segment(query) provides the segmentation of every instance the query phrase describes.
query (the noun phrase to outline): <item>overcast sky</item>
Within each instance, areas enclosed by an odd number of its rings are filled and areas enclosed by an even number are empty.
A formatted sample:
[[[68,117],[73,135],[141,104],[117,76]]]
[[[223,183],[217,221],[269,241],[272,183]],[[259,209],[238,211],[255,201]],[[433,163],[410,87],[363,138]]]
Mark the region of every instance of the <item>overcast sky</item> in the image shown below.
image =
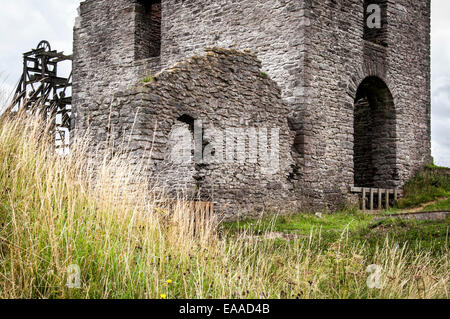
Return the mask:
[[[80,2],[79,0],[1,0],[0,21],[0,87],[4,90],[13,90],[21,74],[22,60],[21,54],[35,47],[41,39],[47,39],[51,44],[53,49],[57,49],[66,53],[72,53],[72,31],[77,8]],[[450,20],[447,16],[450,12],[450,0],[432,0],[432,150],[436,164],[450,166],[450,36]]]

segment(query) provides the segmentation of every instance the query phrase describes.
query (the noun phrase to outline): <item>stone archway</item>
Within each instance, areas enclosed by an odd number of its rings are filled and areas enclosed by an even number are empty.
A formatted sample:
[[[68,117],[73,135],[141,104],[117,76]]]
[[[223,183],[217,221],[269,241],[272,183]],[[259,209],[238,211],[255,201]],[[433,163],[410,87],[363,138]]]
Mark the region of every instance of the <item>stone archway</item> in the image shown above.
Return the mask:
[[[399,178],[397,170],[397,148],[396,113],[394,101],[392,94],[385,82],[378,77],[371,76],[364,79],[358,87],[354,103],[354,186],[365,187],[394,188],[398,185]]]

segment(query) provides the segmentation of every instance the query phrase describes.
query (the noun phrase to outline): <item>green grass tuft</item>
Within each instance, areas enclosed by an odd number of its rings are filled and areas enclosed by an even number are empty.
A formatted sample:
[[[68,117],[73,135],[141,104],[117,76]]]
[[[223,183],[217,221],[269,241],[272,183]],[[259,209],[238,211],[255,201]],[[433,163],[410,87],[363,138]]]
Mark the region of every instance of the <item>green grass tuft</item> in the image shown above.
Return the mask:
[[[147,76],[142,79],[142,83],[155,83],[156,81],[156,79],[154,75],[152,74],[151,74]]]
[[[450,211],[450,198],[447,199],[442,201],[437,202],[437,203],[426,206],[423,211],[427,212],[438,211]]]
[[[426,167],[429,169],[433,170],[437,170],[450,171],[450,168],[446,167],[438,166],[434,164],[428,164]]]
[[[405,197],[399,201],[396,207],[402,209],[416,207],[429,202],[442,198],[450,196],[450,175],[441,173],[441,168],[438,169],[434,168],[426,168],[421,171],[404,186]]]

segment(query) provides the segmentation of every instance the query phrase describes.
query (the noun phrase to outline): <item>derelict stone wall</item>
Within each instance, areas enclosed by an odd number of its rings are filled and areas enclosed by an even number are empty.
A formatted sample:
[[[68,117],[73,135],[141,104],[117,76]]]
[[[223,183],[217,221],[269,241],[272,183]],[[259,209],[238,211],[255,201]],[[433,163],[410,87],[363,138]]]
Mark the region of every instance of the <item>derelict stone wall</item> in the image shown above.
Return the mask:
[[[129,86],[138,79],[155,73],[160,70],[160,56],[154,56],[149,52],[147,59],[142,51],[146,49],[150,49],[149,44],[143,43],[141,35],[137,30],[144,25],[142,18],[144,11],[141,5],[135,0],[99,1],[81,1],[78,16],[74,30],[73,89],[73,103],[74,113],[72,126],[80,131],[86,130],[91,117],[96,115],[92,113],[92,104],[98,104],[98,100],[104,95],[108,95],[120,88]],[[105,124],[107,118],[105,114]]]
[[[262,62],[263,71],[267,72],[281,86],[283,96],[289,100],[303,95],[303,56],[306,49],[303,42],[305,31],[304,0],[292,0],[221,0],[211,1],[193,0],[189,1],[173,0],[162,1],[163,20],[162,27],[163,40],[162,47],[162,66],[168,66],[182,60],[187,56],[200,52],[206,47],[217,47],[243,49],[251,49]]]
[[[430,55],[430,17],[431,5],[429,0],[416,1],[412,0],[403,0],[390,5],[390,29],[388,38],[390,45],[390,49],[387,61],[388,69],[386,77],[386,82],[393,93],[396,108],[397,126],[397,160],[399,177],[402,184],[416,173],[423,165],[431,162],[431,103],[430,76],[431,72]]]
[[[249,212],[256,213],[272,208],[287,209],[298,209],[300,205],[290,179],[293,164],[292,145],[295,134],[288,125],[289,105],[283,101],[278,85],[260,71],[261,63],[254,55],[234,50],[209,49],[206,54],[192,57],[156,75],[155,82],[143,83],[139,81],[135,86],[104,97],[100,104],[92,106],[91,114],[99,114],[90,121],[92,140],[125,141],[125,149],[131,164],[149,163],[143,169],[143,174],[148,176],[157,187],[164,187],[173,195],[194,196],[199,194],[201,199],[215,202],[217,210],[227,219],[234,219]],[[189,118],[202,122],[204,139],[199,143],[192,141],[192,150],[200,146],[204,153],[205,162],[177,162],[178,156],[171,158],[175,146],[186,143],[186,134],[194,129],[190,127]],[[272,144],[272,137],[276,142],[277,134],[279,139],[279,154],[269,158],[268,162],[262,161],[258,139],[266,138],[268,142],[266,152],[276,151],[278,143]],[[103,125],[102,112],[109,115],[109,125]],[[182,134],[176,135],[175,128],[181,129]],[[240,143],[236,137],[245,137]],[[206,159],[207,153],[212,155],[210,159]]]
[[[290,144],[292,160],[289,176],[290,187],[296,189],[295,201],[302,201],[313,209],[334,209],[345,201],[353,184],[367,163],[370,186],[392,187],[400,186],[430,159],[430,0],[373,0],[382,6],[382,27],[381,31],[367,30],[364,10],[370,0],[224,0],[213,1],[191,0],[161,0],[160,44],[156,39],[160,30],[146,24],[141,0],[98,1],[88,0],[82,3],[80,16],[74,34],[74,121],[80,132],[89,126],[94,130],[103,130],[108,120],[104,100],[164,68],[170,68],[174,63],[203,52],[204,47],[213,46],[243,49],[250,48],[262,62],[262,69],[281,87],[281,97],[288,107],[288,114],[271,112],[277,120],[289,119],[290,128],[295,132],[294,140],[282,140]],[[385,84],[392,98],[393,108],[384,108],[389,114],[378,116],[376,103],[368,103],[375,115],[365,123],[355,123],[355,101],[359,89],[366,78],[376,78]],[[355,128],[367,124],[371,131],[380,133],[370,146],[371,156],[364,165],[357,165]],[[186,177],[184,184],[196,185],[200,182],[207,184],[209,176],[217,173],[215,178],[229,182],[225,171],[223,177],[216,172],[207,175],[205,167]],[[118,101],[110,105],[111,110],[122,109],[116,122],[123,129],[131,128],[132,121]],[[160,56],[142,59],[149,52],[149,39],[161,52]],[[135,135],[135,143],[149,143],[148,130]],[[188,97],[182,89],[176,98],[188,105],[196,96]],[[221,110],[210,109],[209,120],[222,119]],[[231,107],[234,113],[246,118],[247,112]],[[106,133],[94,133],[99,142],[105,141]],[[223,194],[222,201],[232,201],[235,195]],[[230,94],[226,101],[235,105],[239,101]],[[141,105],[140,96],[134,103],[129,99],[129,104]],[[257,183],[267,183],[266,178],[261,176]],[[165,119],[163,112],[152,116]],[[185,166],[185,172],[193,172],[192,168]],[[266,94],[261,91],[255,91],[251,94]],[[260,199],[253,194],[255,203]],[[125,109],[132,114],[135,109]]]
[[[135,45],[135,59],[137,60],[160,56],[161,52],[161,1],[139,1],[136,5],[135,9],[136,13],[135,21],[136,25],[135,27],[136,31],[135,34],[136,38]]]
[[[390,179],[386,181],[386,186],[400,186],[421,167],[430,161],[430,119],[429,115],[430,103],[429,85],[430,81],[430,48],[429,44],[430,22],[430,1],[389,1],[387,5],[386,46],[364,40],[364,16],[363,1],[352,0],[330,1],[318,1],[312,0],[307,2],[305,10],[311,26],[307,28],[306,44],[307,52],[305,59],[305,89],[308,93],[304,101],[304,160],[303,182],[306,201],[314,206],[326,206],[333,207],[332,203],[342,202],[348,190],[348,185],[354,184],[354,104],[358,88],[364,79],[372,76],[380,79],[385,83],[392,94],[395,107],[395,128],[383,132],[389,139],[395,139],[395,164],[390,167]],[[392,163],[388,155],[386,160]],[[375,129],[383,129],[375,125]]]
[[[302,131],[311,127],[304,127],[304,110],[303,105],[305,97],[308,93],[305,89],[305,57],[307,49],[305,40],[306,32],[310,22],[305,9],[306,1],[300,0],[247,0],[191,1],[167,0],[162,2],[163,19],[162,24],[162,41],[161,64],[166,67],[177,61],[183,60],[186,55],[194,54],[202,51],[204,47],[215,46],[227,48],[248,49],[255,53],[262,62],[262,69],[280,86],[283,98],[290,106],[289,122],[296,134],[292,145],[295,162],[292,168],[291,177],[291,183],[298,191],[297,198],[301,200],[303,195],[301,191],[303,180],[302,172],[304,165],[315,165],[309,163],[303,164],[302,155],[305,141]]]

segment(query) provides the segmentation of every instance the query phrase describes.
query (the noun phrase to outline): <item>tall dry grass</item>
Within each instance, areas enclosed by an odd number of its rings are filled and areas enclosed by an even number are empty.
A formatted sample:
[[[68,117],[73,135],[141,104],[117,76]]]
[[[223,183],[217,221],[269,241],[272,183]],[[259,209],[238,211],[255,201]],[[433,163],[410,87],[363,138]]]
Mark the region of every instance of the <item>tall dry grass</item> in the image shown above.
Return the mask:
[[[0,71],[0,115],[2,114],[3,110],[2,108],[5,106],[9,105],[9,101],[11,98],[11,93],[13,92],[9,92],[8,86],[6,82],[5,77],[2,71]]]
[[[42,130],[42,124],[39,120],[22,115],[18,117],[3,117],[0,125],[0,298],[448,298],[448,256],[435,256],[425,250],[418,252],[395,246],[388,241],[374,252],[363,243],[356,244],[348,241],[348,233],[343,233],[340,240],[325,249],[320,243],[320,234],[312,233],[309,238],[299,238],[285,243],[248,234],[218,234],[211,225],[205,224],[200,233],[193,233],[192,212],[181,200],[175,204],[150,189],[149,181],[136,179],[139,174],[128,166],[127,161],[113,156],[99,163],[90,160],[86,153],[86,141],[78,141],[72,148],[70,155],[62,157],[55,154]],[[371,264],[379,264],[382,268],[380,289],[368,289],[366,268]],[[71,264],[80,267],[81,288],[71,288],[66,284],[71,277]]]

